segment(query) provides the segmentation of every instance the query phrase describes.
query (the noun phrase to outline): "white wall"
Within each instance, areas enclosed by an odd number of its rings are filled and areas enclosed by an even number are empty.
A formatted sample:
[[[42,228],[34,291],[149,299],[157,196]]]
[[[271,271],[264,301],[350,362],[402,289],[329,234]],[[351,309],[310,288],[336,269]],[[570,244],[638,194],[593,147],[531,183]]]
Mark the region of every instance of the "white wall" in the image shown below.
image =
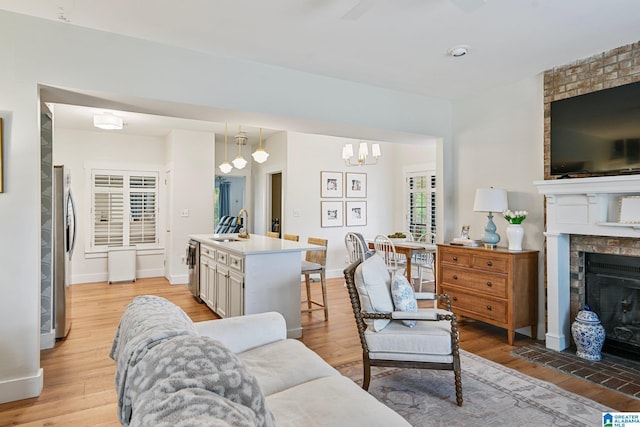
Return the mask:
[[[168,167],[170,201],[167,207],[167,255],[166,262],[168,267],[166,274],[171,284],[183,284],[188,282],[188,269],[183,259],[190,234],[199,234],[212,233],[214,228],[214,178],[215,174],[214,141],[215,137],[214,133],[178,130],[172,130],[167,139],[167,149],[169,153],[170,163]]]
[[[0,402],[39,395],[42,385],[42,372],[39,361],[40,239],[40,152],[38,84],[119,95],[170,103],[174,106],[182,104],[266,114],[272,117],[291,117],[331,125],[335,128],[365,129],[374,128],[428,135],[442,135],[448,140],[451,134],[451,107],[450,102],[248,62],[212,56],[112,34],[86,29],[60,22],[48,21],[0,11],[0,38],[5,42],[2,66],[0,70],[0,114],[4,120],[4,168],[5,191],[0,198],[0,319]]]
[[[55,110],[54,113],[54,134],[53,157],[54,164],[64,164],[71,172],[71,188],[76,202],[77,214],[77,233],[76,248],[72,260],[72,284],[107,281],[107,253],[89,253],[89,244],[91,221],[91,194],[90,175],[92,167],[101,168],[105,167],[132,170],[157,170],[162,178],[162,168],[165,163],[164,138],[121,134],[115,132],[85,131],[55,127]],[[137,259],[137,277],[153,277],[163,270],[163,251],[155,251],[155,254],[139,255]],[[160,244],[164,246],[164,235]]]
[[[523,248],[541,251],[539,256],[538,337],[543,340],[545,332],[543,258],[544,236],[544,200],[533,185],[533,181],[543,179],[543,75],[533,77],[454,102],[454,145],[453,152],[455,177],[457,184],[456,208],[450,212],[455,221],[457,234],[463,224],[471,225],[471,238],[480,239],[487,221],[487,213],[473,212],[475,189],[493,186],[508,190],[509,207],[513,210],[527,210],[529,214],[523,225],[525,232]],[[506,246],[506,223],[501,213],[494,214],[494,222],[501,237],[500,246]],[[445,241],[457,236],[445,236]]]

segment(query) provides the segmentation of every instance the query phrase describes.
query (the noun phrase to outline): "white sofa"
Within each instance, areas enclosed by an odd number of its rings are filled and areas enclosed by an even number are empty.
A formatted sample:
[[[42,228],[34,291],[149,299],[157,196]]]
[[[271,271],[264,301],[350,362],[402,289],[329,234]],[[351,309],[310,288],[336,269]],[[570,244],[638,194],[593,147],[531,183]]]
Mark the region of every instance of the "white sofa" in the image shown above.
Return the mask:
[[[346,378],[298,340],[286,339],[286,325],[283,316],[275,312],[250,315],[195,323],[198,332],[221,342],[236,354],[258,381],[266,398],[267,408],[272,412],[279,427],[320,426],[411,426],[406,420],[365,391],[350,379]]]
[[[410,426],[403,418],[332,367],[298,340],[287,339],[285,318],[280,314],[273,312],[194,323],[178,306],[161,297],[147,295],[134,298],[125,311],[118,327],[110,355],[116,363],[116,390],[118,394],[118,416],[124,426],[244,426],[248,427],[327,426]]]

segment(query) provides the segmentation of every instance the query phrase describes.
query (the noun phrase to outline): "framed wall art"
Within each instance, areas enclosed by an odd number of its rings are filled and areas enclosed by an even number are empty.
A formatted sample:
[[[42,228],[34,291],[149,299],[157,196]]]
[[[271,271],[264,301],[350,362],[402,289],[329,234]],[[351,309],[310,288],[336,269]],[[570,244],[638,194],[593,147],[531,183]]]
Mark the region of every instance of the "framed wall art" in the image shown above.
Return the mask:
[[[363,226],[367,224],[367,201],[346,201],[346,226]]]
[[[343,201],[321,201],[321,227],[339,227],[343,226]]]
[[[347,172],[345,180],[346,182],[346,198],[366,198],[367,194],[367,173],[351,173]]]
[[[342,172],[335,172],[321,171],[321,198],[339,198],[343,197],[343,176]]]

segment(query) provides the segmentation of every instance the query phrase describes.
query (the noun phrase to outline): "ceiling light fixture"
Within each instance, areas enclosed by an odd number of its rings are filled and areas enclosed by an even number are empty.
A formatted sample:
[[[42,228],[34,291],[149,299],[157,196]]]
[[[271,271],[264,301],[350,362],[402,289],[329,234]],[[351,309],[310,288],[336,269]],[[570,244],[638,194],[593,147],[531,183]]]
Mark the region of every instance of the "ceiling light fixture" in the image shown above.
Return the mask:
[[[238,154],[232,162],[234,167],[238,169],[242,169],[246,166],[247,162],[243,157],[241,153],[241,149],[242,145],[246,145],[248,139],[245,133],[241,131],[241,127],[239,124],[238,129],[238,133],[235,137],[238,147]]]
[[[367,162],[369,151],[368,146],[366,142],[360,141],[359,146],[358,152],[357,163],[352,163],[351,159],[354,155],[354,153],[352,144],[344,144],[342,152],[342,157],[345,162],[346,166],[355,166],[372,165],[377,163],[378,159],[381,155],[380,146],[378,143],[372,143],[371,148],[371,154],[374,159],[373,162]]]
[[[224,133],[225,140],[224,147],[225,159],[223,163],[219,165],[219,169],[225,174],[229,173],[232,169],[232,165],[228,162],[227,157],[227,124],[225,121],[225,135]]]
[[[448,55],[457,58],[464,56],[468,53],[469,49],[469,46],[465,45],[458,45],[451,48],[447,51]]]
[[[253,154],[252,152],[252,156],[255,161],[259,163],[264,163],[268,158],[269,157],[269,153],[265,151],[262,145],[262,128],[260,128],[259,131],[259,146]]]
[[[95,127],[106,130],[121,130],[124,124],[123,119],[111,113],[95,114],[93,118],[93,123]]]

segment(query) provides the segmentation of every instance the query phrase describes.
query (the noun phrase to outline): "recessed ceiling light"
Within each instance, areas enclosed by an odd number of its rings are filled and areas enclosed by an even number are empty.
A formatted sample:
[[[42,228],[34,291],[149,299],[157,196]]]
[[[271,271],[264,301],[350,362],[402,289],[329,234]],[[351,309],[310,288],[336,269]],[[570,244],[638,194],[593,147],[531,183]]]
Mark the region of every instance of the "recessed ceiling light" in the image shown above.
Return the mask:
[[[447,51],[448,55],[452,56],[452,57],[456,58],[464,56],[468,53],[469,47],[470,46],[464,45],[458,45],[451,48]]]

